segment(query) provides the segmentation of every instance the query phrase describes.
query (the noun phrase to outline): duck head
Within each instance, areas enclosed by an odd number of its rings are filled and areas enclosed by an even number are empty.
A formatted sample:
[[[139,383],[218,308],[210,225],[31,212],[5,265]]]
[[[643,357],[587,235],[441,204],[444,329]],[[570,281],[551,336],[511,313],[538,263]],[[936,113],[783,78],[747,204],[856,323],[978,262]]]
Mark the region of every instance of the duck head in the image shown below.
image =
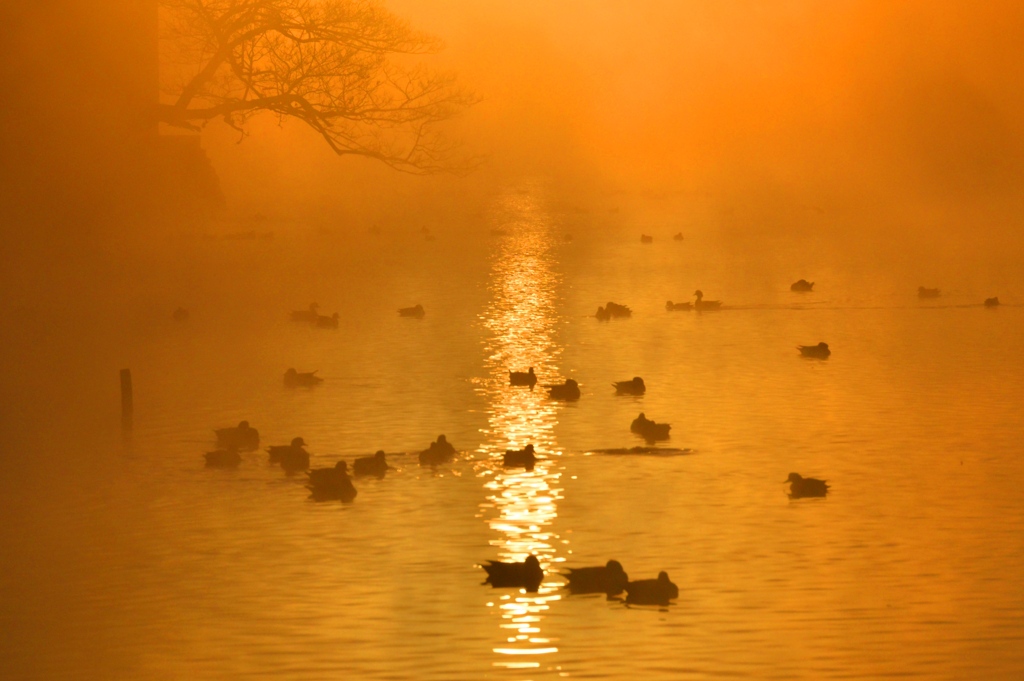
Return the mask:
[[[536,556],[531,554],[525,559],[524,564],[526,566],[539,569],[540,567],[539,561]]]
[[[635,385],[642,386],[644,385],[644,380],[640,377],[635,377],[631,380]]]
[[[703,295],[704,295],[701,290],[696,290],[694,294],[694,295],[698,300],[702,299]]]
[[[304,447],[306,444],[302,437],[295,437],[291,442],[291,447]]]
[[[238,429],[240,429],[245,430],[249,428],[249,422],[246,420],[242,420],[244,421],[240,421],[238,425]]]
[[[666,571],[660,571],[657,578],[658,582],[666,583],[670,582],[669,576]]]
[[[578,387],[578,382],[573,379],[566,379],[565,384],[568,387]]]
[[[437,444],[444,444],[447,442],[446,437],[444,434],[442,434],[438,436],[437,440]]]
[[[347,473],[347,464],[344,460],[340,460],[335,464],[335,469],[343,473]]]
[[[784,482],[793,483],[798,483],[803,480],[802,476],[798,473],[792,472]]]
[[[624,569],[620,562],[616,560],[612,559],[607,562],[606,567],[609,570],[618,573],[624,573]]]
[[[534,447],[532,444],[528,444],[524,449],[524,452],[531,454],[535,453],[534,452]]]
[[[381,461],[384,461],[385,459],[386,454],[385,454],[384,450],[378,450],[374,455],[374,459]]]
[[[823,350],[828,350],[829,348],[828,344],[824,342],[819,342],[818,347]]]

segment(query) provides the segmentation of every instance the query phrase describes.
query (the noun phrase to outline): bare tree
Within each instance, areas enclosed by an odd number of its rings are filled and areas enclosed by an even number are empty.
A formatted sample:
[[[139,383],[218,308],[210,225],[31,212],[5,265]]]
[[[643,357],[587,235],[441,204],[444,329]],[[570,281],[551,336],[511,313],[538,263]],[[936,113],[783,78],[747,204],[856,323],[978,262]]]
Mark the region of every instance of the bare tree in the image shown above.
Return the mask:
[[[475,101],[475,97],[460,86],[453,75],[426,69],[411,56],[438,52],[442,46],[438,40],[415,30],[384,8],[378,0],[163,0],[164,41],[179,81],[166,91],[174,101],[160,104],[160,121],[195,130],[218,117],[244,135],[246,121],[261,112],[299,119],[316,131],[337,154],[371,157],[405,172],[427,173],[466,167],[454,157],[455,145],[440,132],[438,124],[452,118]]]

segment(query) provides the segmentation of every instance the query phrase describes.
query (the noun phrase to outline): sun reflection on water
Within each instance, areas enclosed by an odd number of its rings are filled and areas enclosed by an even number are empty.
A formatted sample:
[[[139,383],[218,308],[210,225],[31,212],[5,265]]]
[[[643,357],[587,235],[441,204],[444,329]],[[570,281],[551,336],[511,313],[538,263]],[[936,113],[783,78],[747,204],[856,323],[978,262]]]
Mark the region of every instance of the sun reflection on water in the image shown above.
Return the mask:
[[[493,666],[511,669],[538,668],[542,663],[523,658],[557,653],[556,640],[541,636],[542,619],[553,603],[560,599],[559,583],[550,579],[553,565],[564,560],[558,553],[564,541],[552,530],[562,492],[560,452],[554,433],[559,405],[547,398],[546,383],[562,383],[559,361],[562,349],[557,341],[559,276],[555,269],[552,217],[544,210],[541,193],[536,186],[529,191],[512,191],[500,197],[491,215],[496,241],[489,282],[490,304],[478,319],[486,331],[484,345],[487,374],[476,387],[489,400],[488,425],[484,432],[478,475],[483,479],[488,498],[481,506],[483,516],[495,532],[490,544],[496,548],[497,560],[520,561],[532,554],[537,556],[546,573],[537,593],[505,593],[487,605],[500,615],[505,642],[492,650],[499,656]],[[539,457],[532,471],[502,468],[502,458],[506,449],[520,449],[532,443]],[[525,371],[532,366],[540,381],[535,388],[510,386],[508,371]]]

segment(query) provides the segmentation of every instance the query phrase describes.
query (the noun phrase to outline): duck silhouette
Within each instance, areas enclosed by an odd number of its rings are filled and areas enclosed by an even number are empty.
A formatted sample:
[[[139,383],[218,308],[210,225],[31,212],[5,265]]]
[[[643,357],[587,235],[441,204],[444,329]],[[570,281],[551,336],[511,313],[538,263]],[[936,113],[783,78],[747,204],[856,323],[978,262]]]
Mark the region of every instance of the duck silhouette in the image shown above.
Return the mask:
[[[827,343],[823,342],[819,342],[817,345],[807,346],[803,345],[797,346],[797,348],[801,354],[802,357],[822,359],[826,359],[830,356],[831,352]]]
[[[666,301],[666,311],[676,311],[693,310],[693,304],[689,302],[674,303],[673,301]]]
[[[717,310],[721,308],[723,302],[716,300],[709,300],[707,301],[703,300],[703,294],[701,290],[697,290],[694,294],[696,298],[694,305],[695,309],[699,311],[704,311]]]
[[[308,471],[309,480],[306,486],[310,491],[313,499],[318,501],[339,500],[348,503],[356,498],[357,492],[348,474],[346,461],[338,461],[334,467],[328,468],[319,468]]]
[[[794,292],[810,292],[813,290],[814,282],[809,282],[803,279],[801,279],[791,285],[790,289]]]
[[[999,297],[993,297],[985,299],[984,304],[985,307],[995,307],[1000,305]]]
[[[790,483],[790,490],[788,494],[792,498],[815,497],[822,497],[826,496],[830,486],[823,480],[812,478],[804,478],[799,474],[794,472],[789,474],[787,479],[783,483]]]
[[[637,396],[645,394],[646,388],[642,377],[635,377],[628,381],[624,381],[616,382],[612,384],[616,391],[616,395],[633,395]]]
[[[676,241],[683,241],[684,239],[682,232],[677,232],[672,238]]]
[[[312,302],[307,310],[293,311],[290,314],[290,319],[295,322],[308,323],[315,324],[318,320],[319,316],[318,312],[319,306],[316,302]]]
[[[295,437],[289,445],[283,445],[271,446],[267,448],[270,463],[279,463],[284,470],[289,473],[305,470],[309,468],[310,458],[308,453],[304,448],[306,444],[302,437]]]
[[[610,596],[621,594],[626,588],[628,583],[628,576],[621,564],[616,560],[609,560],[605,566],[601,566],[578,568],[569,568],[566,575],[568,581],[567,586],[571,593],[578,594],[605,593]]]
[[[648,235],[642,234],[641,237],[641,243],[648,244],[654,243],[653,242],[653,237]]]
[[[670,581],[667,571],[660,571],[656,579],[639,580],[629,582],[625,588],[627,594],[626,603],[640,605],[668,605],[670,600],[678,598],[678,587]]]
[[[425,310],[421,304],[417,304],[416,306],[412,307],[400,308],[398,311],[399,316],[403,317],[418,318],[423,318],[425,315]]]
[[[630,431],[642,437],[645,441],[650,442],[669,439],[670,424],[664,423],[657,423],[651,420],[647,419],[644,413],[640,413],[638,417],[631,423]]]
[[[550,398],[559,400],[574,401],[580,399],[581,393],[578,384],[574,379],[566,379],[563,385],[552,385],[544,386],[548,389]]]
[[[419,462],[421,466],[432,466],[441,464],[449,461],[454,458],[456,451],[454,447],[446,440],[446,436],[442,434],[438,436],[437,440],[431,443],[428,449],[421,451],[419,455]]]
[[[531,471],[535,466],[536,458],[533,444],[527,444],[523,450],[506,450],[503,456],[503,465],[507,468],[524,468]]]
[[[241,456],[236,448],[227,448],[204,453],[206,467],[211,468],[236,468],[241,462]]]
[[[248,421],[242,420],[237,427],[216,429],[214,431],[217,439],[218,447],[225,449],[235,449],[243,451],[253,451],[259,448],[259,436],[258,431],[250,426]]]
[[[333,329],[337,329],[339,325],[340,314],[336,311],[332,316],[317,315],[316,325],[318,328]]]
[[[940,297],[940,289],[936,288],[927,288],[923,286],[918,286],[918,297],[924,299],[932,298],[936,298]]]
[[[523,588],[531,592],[536,592],[543,579],[544,573],[536,556],[530,555],[522,563],[512,562],[489,561],[481,567],[487,572],[488,577],[485,583],[489,583],[495,588],[504,588],[508,587]]]
[[[513,371],[509,370],[509,375],[510,385],[515,386],[528,386],[532,389],[537,382],[537,378],[534,372],[534,368],[530,367],[528,372]]]
[[[604,308],[609,315],[614,318],[621,318],[630,317],[633,311],[628,306],[612,302],[607,302]]]
[[[353,467],[353,471],[356,476],[374,476],[383,478],[390,467],[386,461],[386,456],[384,450],[379,450],[372,456],[357,458],[354,462]]]
[[[309,372],[298,372],[293,368],[289,368],[284,375],[284,385],[290,387],[306,387],[318,385],[323,379],[315,375],[317,371]]]
[[[606,310],[603,306],[599,306],[596,313],[595,312],[595,317],[600,321],[607,321],[611,319],[611,313]]]

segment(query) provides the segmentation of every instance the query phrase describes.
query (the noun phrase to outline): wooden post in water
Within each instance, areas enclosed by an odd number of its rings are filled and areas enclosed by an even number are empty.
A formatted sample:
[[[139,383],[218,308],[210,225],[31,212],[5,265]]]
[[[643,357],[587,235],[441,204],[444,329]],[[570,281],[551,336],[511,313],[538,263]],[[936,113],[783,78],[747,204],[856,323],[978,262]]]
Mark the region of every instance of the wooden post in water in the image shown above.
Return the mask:
[[[131,429],[133,425],[133,393],[131,369],[122,369],[120,372],[121,390],[122,424],[122,429]]]

